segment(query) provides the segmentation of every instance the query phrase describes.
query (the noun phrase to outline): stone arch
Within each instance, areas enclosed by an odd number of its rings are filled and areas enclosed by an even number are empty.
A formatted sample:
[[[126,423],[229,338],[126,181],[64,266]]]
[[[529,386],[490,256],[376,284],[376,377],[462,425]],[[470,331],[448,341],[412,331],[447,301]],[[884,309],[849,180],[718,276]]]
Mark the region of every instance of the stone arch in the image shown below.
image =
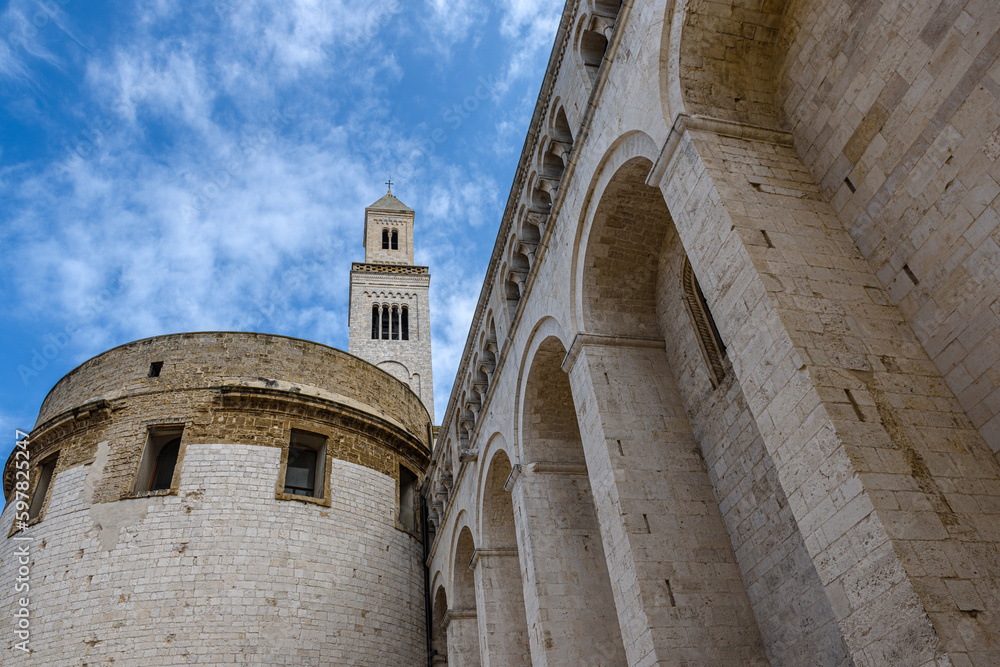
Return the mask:
[[[489,320],[489,336],[488,341],[492,341],[497,349],[493,351],[494,355],[494,362],[500,361],[499,360],[498,356],[501,349],[501,342],[498,336],[494,317],[490,314],[488,318]]]
[[[481,540],[485,540],[483,523],[482,519],[483,515],[487,483],[487,476],[491,464],[487,463],[495,460],[498,454],[503,454],[502,461],[507,461],[508,465],[519,460],[516,452],[512,450],[503,434],[495,431],[486,441],[479,458],[481,463],[478,467],[476,510],[476,515],[479,519],[476,527]]]
[[[562,150],[571,150],[574,140],[573,132],[567,115],[562,100],[557,98],[553,103],[553,110],[550,116],[550,126],[549,130],[552,142],[558,144],[563,144]],[[564,162],[568,162],[568,155],[564,158]]]
[[[522,207],[521,212],[518,217],[517,232],[519,238],[531,251],[532,256],[534,252],[541,240],[541,227],[537,215],[532,215],[527,209]]]
[[[515,281],[515,276],[512,272],[507,270],[507,266],[505,263],[501,273],[505,277],[503,287],[503,296],[506,305],[507,325],[509,331],[513,324],[522,294],[519,283]]]
[[[663,116],[668,125],[672,124],[676,114],[684,110],[683,99],[678,71],[679,67],[680,40],[686,8],[687,0],[667,0],[660,44],[660,60],[661,66],[659,72],[660,100]]]
[[[528,642],[524,600],[513,504],[505,485],[512,471],[512,465],[505,451],[497,449],[486,467],[482,489],[482,503],[479,515],[481,544],[474,560],[479,620],[481,653],[486,656],[488,664],[531,665]]]
[[[589,86],[593,86],[596,81],[598,73],[603,62],[609,41],[607,36],[601,31],[595,30],[592,24],[596,17],[586,13],[579,19],[575,41],[576,48],[583,70],[583,77]]]
[[[594,223],[597,206],[615,175],[627,162],[642,159],[651,165],[659,153],[659,149],[651,138],[643,132],[632,131],[619,136],[609,147],[591,178],[588,194],[581,209],[583,211],[577,230],[574,246],[576,250],[572,262],[571,300],[572,304],[573,320],[578,330],[586,331],[583,315],[582,287],[584,259],[590,239],[590,231]]]
[[[512,465],[505,451],[497,449],[487,467],[483,485],[482,509],[480,518],[482,540],[491,549],[510,549],[516,551],[517,547],[513,510],[509,493],[504,486],[512,470]]]
[[[557,144],[561,143],[548,136],[543,136],[538,143],[539,149],[536,158],[536,166],[540,178],[558,184],[561,180],[566,165],[561,156],[563,152]]]
[[[456,521],[455,525],[458,529],[453,550],[451,587],[452,593],[452,606],[457,609],[475,609],[476,605],[475,586],[473,574],[469,566],[476,548],[471,528],[468,524],[468,514],[463,511]]]
[[[447,651],[452,664],[472,667],[480,664],[477,611],[477,600],[474,575],[470,564],[476,552],[476,548],[472,532],[468,524],[468,515],[464,511],[456,520],[457,535],[452,551],[451,575],[452,605],[449,609],[446,625],[447,631]]]
[[[443,585],[439,585],[434,595],[432,609],[431,643],[432,665],[448,665],[448,655],[446,625],[446,618],[449,609],[447,595]]]
[[[403,363],[392,360],[387,360],[377,364],[378,367],[409,386],[411,375],[409,370]]]
[[[545,316],[534,324],[528,337],[525,352],[521,357],[514,397],[514,404],[516,408],[512,422],[512,429],[514,436],[514,442],[511,448],[516,454],[518,460],[523,463],[526,461],[521,430],[521,419],[523,407],[524,386],[528,369],[526,365],[530,360],[540,341],[551,336],[557,339],[564,347],[570,342],[570,338],[563,327],[555,317]]]
[[[657,314],[659,259],[667,236],[675,226],[660,189],[645,184],[652,165],[649,138],[637,133],[623,137],[607,154],[582,226],[575,273],[578,284],[578,320],[583,331],[566,360],[583,443],[605,544],[627,539],[636,558],[632,564],[608,563],[629,663],[651,653],[659,660],[698,662],[708,649],[720,659],[748,663],[765,660],[762,643],[714,491],[667,356]],[[673,606],[694,614],[704,634],[684,647],[675,643]],[[643,602],[645,618],[665,619],[663,626],[641,631],[645,619],[636,619],[627,601],[637,594],[622,582],[633,581]],[[707,578],[695,573],[707,567],[716,574]],[[714,543],[710,554],[696,545]]]
[[[774,103],[774,76],[776,48],[786,0],[762,3],[757,0],[678,0],[671,23],[670,42],[677,46],[669,52],[668,75],[675,76],[671,98],[677,97],[680,104],[672,106],[674,113],[683,111],[693,115],[702,115],[767,128],[780,128],[780,122]]]
[[[659,245],[671,223],[659,188],[646,186],[644,181],[653,163],[643,158],[637,158],[621,166],[603,194],[600,205],[596,210],[584,266],[586,278],[582,286],[584,329],[591,333],[653,338],[657,332],[655,313],[655,284]],[[593,251],[613,247],[615,252],[606,253]]]
[[[523,379],[520,422],[524,471],[513,490],[526,522],[520,530],[525,574],[525,594],[529,599],[527,620],[535,663],[549,664],[565,660],[572,664],[625,664],[626,658],[607,563],[569,379],[561,367],[567,351],[554,320],[547,318],[537,330],[526,357],[528,370]],[[566,498],[567,502],[555,504],[551,498]]]

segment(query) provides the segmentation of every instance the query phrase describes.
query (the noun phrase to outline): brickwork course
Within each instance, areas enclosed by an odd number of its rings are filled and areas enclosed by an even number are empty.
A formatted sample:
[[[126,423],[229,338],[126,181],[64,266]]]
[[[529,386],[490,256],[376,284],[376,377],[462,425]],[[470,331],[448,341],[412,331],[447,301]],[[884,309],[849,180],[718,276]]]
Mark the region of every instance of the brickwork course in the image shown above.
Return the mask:
[[[428,270],[413,264],[413,211],[389,193],[365,211],[364,259],[351,270],[350,355],[302,341],[250,334],[192,334],[141,341],[106,353],[65,377],[47,398],[32,436],[36,465],[58,450],[58,466],[40,519],[18,533],[35,537],[37,577],[50,600],[38,614],[40,645],[52,663],[350,664],[486,666],[671,665],[1000,666],[1000,14],[989,0],[648,0],[569,0],[565,7],[464,350],[433,448]],[[178,471],[169,492],[150,497],[130,493],[149,426],[184,425]],[[322,498],[289,499],[279,486],[293,429],[325,436],[327,477]],[[428,540],[400,520],[404,468],[419,477]],[[373,312],[407,306],[410,340],[373,335]],[[0,555],[0,586],[12,586],[11,537]],[[152,357],[164,357],[160,379],[147,377]],[[15,478],[9,461],[4,480],[8,497]],[[0,529],[13,526],[9,502]]]
[[[1000,180],[1000,14],[990,2],[754,0],[569,1],[565,9],[424,486],[432,536],[429,561],[435,664],[501,665],[999,665],[1000,661]]]

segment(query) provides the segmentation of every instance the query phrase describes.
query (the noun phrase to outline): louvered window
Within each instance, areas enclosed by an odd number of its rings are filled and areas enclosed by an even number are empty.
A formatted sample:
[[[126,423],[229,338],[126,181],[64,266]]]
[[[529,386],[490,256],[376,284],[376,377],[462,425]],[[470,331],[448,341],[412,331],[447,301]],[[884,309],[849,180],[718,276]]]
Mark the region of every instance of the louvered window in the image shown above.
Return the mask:
[[[726,349],[718,331],[689,260],[685,259],[682,278],[685,299],[695,327],[702,350],[711,373],[711,377],[714,386],[718,386],[722,381],[726,373],[723,359],[726,354]]]

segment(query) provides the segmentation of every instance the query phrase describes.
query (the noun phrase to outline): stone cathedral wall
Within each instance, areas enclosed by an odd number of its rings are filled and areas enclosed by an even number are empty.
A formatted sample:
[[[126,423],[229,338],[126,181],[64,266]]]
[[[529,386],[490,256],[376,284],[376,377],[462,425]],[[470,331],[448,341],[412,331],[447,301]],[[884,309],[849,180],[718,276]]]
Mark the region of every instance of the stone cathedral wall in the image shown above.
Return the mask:
[[[56,469],[39,519],[21,530],[15,523],[16,503],[8,502],[0,519],[0,586],[13,591],[17,569],[16,550],[27,544],[30,554],[31,657],[13,649],[16,637],[5,638],[5,664],[139,664],[362,665],[418,664],[425,658],[424,571],[418,513],[409,523],[401,506],[403,470],[421,478],[428,459],[427,414],[418,398],[396,379],[350,355],[315,343],[259,334],[209,333],[165,336],[123,346],[88,361],[57,384],[46,401],[28,447],[34,462],[58,452]],[[170,489],[142,494],[133,489],[147,428],[183,426],[180,452]],[[319,434],[326,438],[321,498],[285,494],[282,483],[292,429]],[[0,613],[13,619],[17,596],[4,596]],[[164,361],[159,377],[149,377],[151,362]]]
[[[449,664],[577,664],[552,647],[624,648],[624,659],[601,664],[996,665],[1000,539],[998,404],[997,234],[1000,199],[1000,17],[988,1],[568,0],[563,15],[424,487],[434,533],[430,556],[436,661]],[[594,554],[598,537],[612,596],[594,594],[584,611],[560,558],[573,545]],[[538,415],[575,410],[576,428],[564,427],[558,441],[578,446],[571,458],[537,428]],[[618,621],[598,629],[596,614]]]

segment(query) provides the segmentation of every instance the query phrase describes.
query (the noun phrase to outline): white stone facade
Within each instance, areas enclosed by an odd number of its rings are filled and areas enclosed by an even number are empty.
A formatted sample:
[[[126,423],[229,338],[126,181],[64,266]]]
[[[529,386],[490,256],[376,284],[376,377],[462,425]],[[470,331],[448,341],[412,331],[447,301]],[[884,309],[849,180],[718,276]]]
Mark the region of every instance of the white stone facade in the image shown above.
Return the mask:
[[[461,362],[422,488],[432,540],[426,559],[430,608],[425,610],[418,532],[398,521],[404,467],[421,459],[420,433],[432,411],[427,269],[413,266],[412,211],[389,194],[366,211],[365,258],[351,273],[350,351],[395,375],[327,350],[319,363],[299,352],[308,343],[249,336],[204,341],[192,368],[224,356],[237,386],[203,388],[174,494],[131,499],[98,478],[134,475],[138,454],[102,455],[102,443],[137,442],[138,425],[98,442],[97,435],[130,415],[116,391],[142,393],[143,410],[177,411],[127,357],[115,373],[70,374],[42,406],[53,447],[86,435],[59,464],[43,520],[22,532],[37,538],[38,646],[53,661],[191,659],[214,664],[557,665],[1000,665],[1000,190],[1000,14],[988,1],[568,0]],[[329,467],[330,507],[284,501],[274,484],[288,430],[359,414],[403,443],[386,454],[364,427],[326,440],[339,448]],[[411,340],[373,335],[372,308],[407,306]],[[337,391],[310,389],[316,371],[337,364],[348,381]],[[259,377],[247,349],[281,359],[282,378]],[[3,543],[0,586],[12,587],[14,541]],[[424,652],[424,611],[431,621],[429,655]],[[337,591],[346,591],[345,603],[323,604]],[[236,429],[238,444],[217,437]]]
[[[28,543],[6,539],[0,547],[0,587],[12,592],[18,567],[13,549],[27,543],[31,552],[31,655],[14,650],[10,625],[3,642],[3,665],[315,665],[416,665],[424,660],[423,566],[413,537],[396,529],[394,480],[361,465],[334,460],[329,474],[333,501],[329,508],[275,499],[274,490],[281,452],[277,448],[227,444],[193,444],[187,447],[178,495],[118,501],[115,508],[93,504],[88,492],[102,473],[102,460],[65,469],[56,474],[44,520],[19,535],[35,538]],[[9,620],[16,611],[16,597],[4,594],[0,612]],[[5,535],[14,516],[14,504],[8,504],[0,520]]]
[[[424,489],[435,533],[430,560],[436,662],[467,665],[689,664],[860,665],[1000,665],[1000,451],[1000,307],[1000,184],[1000,16],[990,2],[635,1],[573,0],[567,3]]]
[[[87,361],[64,377],[47,396],[33,431],[4,469],[5,508],[0,517],[0,588],[0,611],[8,620],[27,609],[29,637],[17,636],[12,626],[0,646],[3,665],[410,665],[426,660],[426,618],[423,526],[417,492],[430,454],[429,417],[421,401],[403,382],[350,354],[308,341],[254,333],[210,332],[162,336],[126,344]],[[144,476],[147,461],[158,470],[165,474]],[[31,500],[29,512],[17,493]],[[25,640],[30,654],[17,648]]]
[[[414,266],[413,229],[415,213],[390,193],[365,210],[365,262],[353,264],[350,277],[349,352],[381,368],[409,385],[420,398],[433,417],[434,411],[429,294],[430,275],[426,267]],[[383,331],[381,319],[373,331],[373,307],[379,314],[388,313],[387,328]],[[405,339],[401,321],[397,324],[395,317],[402,317],[402,308],[407,309],[408,325]]]

